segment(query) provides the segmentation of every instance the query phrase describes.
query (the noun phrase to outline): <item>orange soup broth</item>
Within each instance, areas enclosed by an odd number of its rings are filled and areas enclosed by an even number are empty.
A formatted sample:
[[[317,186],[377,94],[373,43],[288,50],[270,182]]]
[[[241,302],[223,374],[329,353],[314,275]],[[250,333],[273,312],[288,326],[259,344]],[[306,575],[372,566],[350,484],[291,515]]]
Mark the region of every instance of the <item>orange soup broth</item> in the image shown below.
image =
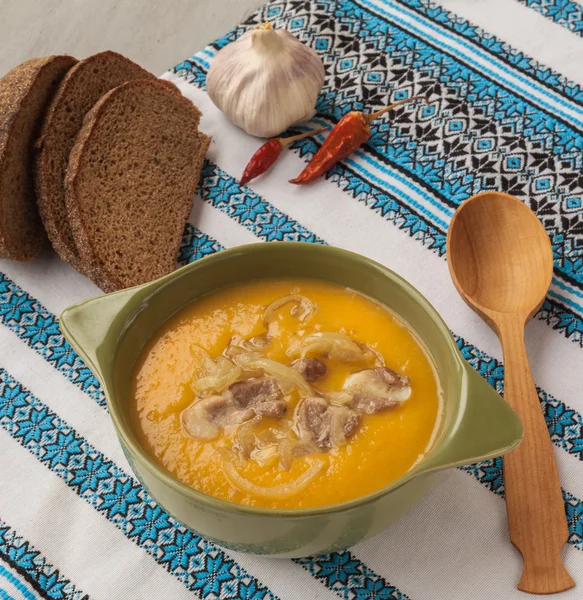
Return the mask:
[[[425,453],[435,431],[440,411],[440,397],[435,372],[428,356],[411,331],[385,308],[356,292],[326,282],[304,279],[259,280],[226,288],[195,301],[166,323],[153,337],[143,352],[133,378],[133,404],[136,429],[142,443],[154,460],[185,484],[212,496],[244,505],[275,508],[309,508],[340,503],[380,489],[406,473]],[[316,456],[325,460],[325,469],[299,493],[286,499],[255,497],[235,489],[225,476],[221,467],[225,448],[231,448],[232,439],[225,436],[209,441],[197,441],[183,431],[180,414],[195,400],[192,384],[197,361],[192,346],[200,346],[214,358],[222,353],[234,334],[247,338],[265,333],[262,318],[264,308],[275,300],[291,293],[303,294],[318,306],[316,314],[304,324],[291,315],[290,305],[279,310],[271,329],[274,339],[266,356],[288,364],[292,361],[284,353],[292,337],[318,331],[343,332],[360,342],[368,344],[382,354],[387,366],[411,378],[412,396],[400,406],[374,415],[362,415],[361,426],[345,446]],[[295,480],[310,466],[309,457],[295,459],[289,473],[281,469],[277,465],[261,466],[252,460],[236,465],[240,474],[259,486],[274,486]],[[348,375],[371,365],[323,359],[328,368],[326,377],[312,384],[316,389],[338,392]],[[286,417],[291,416],[299,398],[292,396]],[[275,426],[276,420],[264,419],[262,427]]]

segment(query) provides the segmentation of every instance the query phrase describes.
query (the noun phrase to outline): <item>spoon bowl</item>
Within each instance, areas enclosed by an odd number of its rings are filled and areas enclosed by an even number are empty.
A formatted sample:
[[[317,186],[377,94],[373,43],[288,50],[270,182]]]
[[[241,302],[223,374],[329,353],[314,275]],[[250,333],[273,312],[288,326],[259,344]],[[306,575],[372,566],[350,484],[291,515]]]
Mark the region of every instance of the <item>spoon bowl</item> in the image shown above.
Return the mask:
[[[518,414],[523,422],[525,433],[522,445],[504,457],[504,483],[511,542],[522,554],[524,567],[517,589],[530,593],[549,594],[563,591],[575,585],[561,560],[561,550],[569,536],[559,478],[552,445],[529,366],[524,340],[524,325],[543,302],[551,282],[553,270],[552,248],[546,231],[535,215],[518,199],[504,193],[486,192],[467,200],[455,213],[448,232],[447,245],[448,266],[455,285],[462,298],[496,331],[503,347],[505,376],[505,399]]]
[[[552,248],[544,227],[528,207],[512,196],[496,192],[487,192],[473,197],[455,214],[451,224],[448,239],[448,259],[454,283],[466,301],[482,313],[498,312],[503,313],[522,313],[527,320],[536,312],[543,302],[552,279],[553,265]]]

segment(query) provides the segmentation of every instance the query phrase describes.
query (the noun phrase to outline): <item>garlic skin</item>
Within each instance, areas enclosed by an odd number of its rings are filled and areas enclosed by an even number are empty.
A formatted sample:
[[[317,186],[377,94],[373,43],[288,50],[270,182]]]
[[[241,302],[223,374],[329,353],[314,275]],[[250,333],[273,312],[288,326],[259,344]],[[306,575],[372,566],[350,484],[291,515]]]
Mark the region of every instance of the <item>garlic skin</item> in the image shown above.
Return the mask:
[[[251,135],[268,138],[277,136],[294,124],[308,120],[315,114],[315,104],[324,82],[324,66],[317,54],[287,31],[273,29],[268,22],[245,34],[219,51],[215,57],[208,72],[206,81],[207,91],[214,104],[227,115],[232,122]]]

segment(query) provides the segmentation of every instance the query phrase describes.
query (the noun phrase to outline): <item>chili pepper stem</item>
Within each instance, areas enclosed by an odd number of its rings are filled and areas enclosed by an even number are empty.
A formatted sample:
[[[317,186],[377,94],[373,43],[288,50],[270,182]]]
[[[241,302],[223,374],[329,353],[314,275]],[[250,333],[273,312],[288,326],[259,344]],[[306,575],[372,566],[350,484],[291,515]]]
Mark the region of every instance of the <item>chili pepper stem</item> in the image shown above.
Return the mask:
[[[311,130],[297,135],[284,138],[276,138],[283,148],[284,147],[298,140],[315,135],[324,131],[328,128],[323,127],[316,130]]]
[[[368,125],[375,119],[389,111],[401,105],[418,100],[423,100],[428,104],[428,99],[423,96],[414,96],[414,97],[403,99],[396,102],[374,113],[370,114],[363,113],[365,119]]]

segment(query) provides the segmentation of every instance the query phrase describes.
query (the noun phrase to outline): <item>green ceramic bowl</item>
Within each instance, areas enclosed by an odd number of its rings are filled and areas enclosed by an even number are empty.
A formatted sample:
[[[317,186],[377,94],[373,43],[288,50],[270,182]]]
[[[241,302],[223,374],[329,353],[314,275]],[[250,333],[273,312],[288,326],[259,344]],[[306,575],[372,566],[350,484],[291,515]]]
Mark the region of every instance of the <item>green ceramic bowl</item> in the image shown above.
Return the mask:
[[[504,401],[462,358],[447,327],[435,310],[416,289],[387,268],[361,256],[335,248],[305,243],[263,243],[234,248],[200,260],[152,283],[83,302],[64,311],[60,322],[63,333],[100,380],[107,398],[110,413],[123,449],[135,474],[156,500],[182,523],[219,544],[240,551],[289,557],[300,557],[343,549],[378,533],[407,512],[425,493],[441,470],[498,456],[515,448],[522,438],[523,428],[517,416]],[[389,307],[413,328],[424,343],[435,363],[443,392],[444,416],[436,442],[425,459],[397,481],[371,494],[345,503],[314,509],[280,510],[244,507],[203,494],[181,483],[153,461],[141,446],[130,420],[130,388],[134,366],[146,342],[167,319],[197,298],[231,284],[269,277],[307,277],[328,281],[355,289]]]

